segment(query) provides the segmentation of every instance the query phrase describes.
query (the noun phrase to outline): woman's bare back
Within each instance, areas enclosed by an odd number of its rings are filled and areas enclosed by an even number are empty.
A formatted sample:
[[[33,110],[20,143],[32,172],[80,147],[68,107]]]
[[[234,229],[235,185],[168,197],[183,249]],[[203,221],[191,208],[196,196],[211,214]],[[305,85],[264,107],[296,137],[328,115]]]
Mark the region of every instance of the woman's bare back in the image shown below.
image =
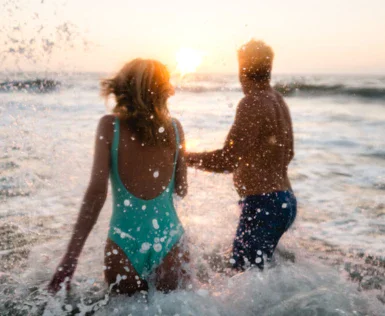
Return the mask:
[[[121,122],[118,156],[118,170],[120,178],[127,190],[135,196],[142,199],[149,200],[155,198],[165,190],[171,180],[173,172],[174,162],[176,151],[176,143],[175,141],[176,135],[171,125],[166,132],[170,135],[171,140],[169,146],[149,146],[139,141],[126,122]]]

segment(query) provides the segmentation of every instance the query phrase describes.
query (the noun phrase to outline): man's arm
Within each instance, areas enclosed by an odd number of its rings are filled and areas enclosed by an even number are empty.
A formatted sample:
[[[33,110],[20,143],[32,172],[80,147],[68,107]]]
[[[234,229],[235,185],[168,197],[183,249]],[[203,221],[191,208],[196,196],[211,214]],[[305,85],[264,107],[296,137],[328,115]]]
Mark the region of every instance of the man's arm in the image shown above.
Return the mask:
[[[245,98],[240,101],[238,106],[234,122],[229,132],[225,142],[223,148],[214,151],[198,153],[186,153],[188,167],[189,166],[194,167],[205,171],[222,173],[225,172],[233,172],[237,167],[239,162],[242,158],[247,148],[246,140],[248,127],[250,118],[250,104],[248,104],[247,99]]]

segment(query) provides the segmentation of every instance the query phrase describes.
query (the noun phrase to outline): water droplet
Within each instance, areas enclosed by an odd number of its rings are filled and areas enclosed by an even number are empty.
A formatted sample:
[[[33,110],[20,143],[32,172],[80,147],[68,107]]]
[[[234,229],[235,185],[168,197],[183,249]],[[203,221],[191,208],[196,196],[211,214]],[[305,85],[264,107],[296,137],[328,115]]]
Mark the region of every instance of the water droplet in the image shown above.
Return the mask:
[[[113,249],[112,253],[116,255],[118,254],[118,251],[115,249]]]
[[[100,141],[101,140],[105,138],[102,136],[99,137]]]
[[[282,208],[287,208],[287,203],[283,203],[282,206]]]
[[[155,219],[153,219],[152,222],[153,226],[155,229],[159,229],[159,224],[157,220]]]
[[[231,259],[228,261],[232,264],[235,264],[236,260],[235,262],[235,259],[231,258],[233,259]]]
[[[159,171],[155,171],[153,174],[154,178],[158,178],[159,176]]]
[[[141,246],[140,252],[143,253],[147,252],[150,248],[151,246],[151,244],[147,242],[144,242]]]
[[[142,208],[142,210],[146,210],[146,205],[143,205]]]
[[[165,129],[164,127],[160,127],[158,131],[160,132],[158,133],[162,133],[166,130]]]
[[[257,253],[257,255],[261,256],[262,255],[262,251],[258,250]]]
[[[262,262],[262,259],[259,257],[255,259],[255,263],[259,264],[260,263]]]
[[[162,249],[162,245],[158,243],[159,244],[155,244],[153,247],[153,248],[156,252],[160,252]]]
[[[125,201],[124,199],[124,205],[126,206],[130,206],[130,200],[126,199]]]
[[[69,304],[65,305],[65,307],[66,311],[71,312],[73,309],[72,305]]]

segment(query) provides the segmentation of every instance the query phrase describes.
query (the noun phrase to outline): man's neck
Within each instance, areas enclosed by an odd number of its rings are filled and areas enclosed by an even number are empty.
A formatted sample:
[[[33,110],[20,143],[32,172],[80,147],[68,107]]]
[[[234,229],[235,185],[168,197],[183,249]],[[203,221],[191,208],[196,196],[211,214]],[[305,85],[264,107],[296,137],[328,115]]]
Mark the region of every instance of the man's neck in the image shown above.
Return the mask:
[[[257,94],[269,91],[271,90],[270,80],[266,80],[268,79],[264,80],[258,80],[260,81],[249,80],[245,82],[242,83],[242,87],[245,94]]]

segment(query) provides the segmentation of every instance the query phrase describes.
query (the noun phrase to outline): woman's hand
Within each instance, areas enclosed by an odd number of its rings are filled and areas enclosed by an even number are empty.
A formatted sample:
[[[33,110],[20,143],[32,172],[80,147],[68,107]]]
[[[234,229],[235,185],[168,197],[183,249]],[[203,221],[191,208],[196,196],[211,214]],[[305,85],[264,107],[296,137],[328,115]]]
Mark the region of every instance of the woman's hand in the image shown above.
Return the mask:
[[[52,294],[56,294],[63,286],[66,286],[66,291],[70,290],[70,282],[72,278],[76,268],[77,264],[77,259],[70,257],[65,257],[59,265],[48,286],[48,291],[52,293]]]
[[[202,162],[202,157],[205,157],[206,152],[185,152],[185,158],[187,166],[190,167],[198,168],[201,166]]]
[[[195,167],[196,162],[197,164],[197,159],[195,159],[195,157],[194,153],[189,152],[185,152],[185,157],[186,165],[190,167]]]

